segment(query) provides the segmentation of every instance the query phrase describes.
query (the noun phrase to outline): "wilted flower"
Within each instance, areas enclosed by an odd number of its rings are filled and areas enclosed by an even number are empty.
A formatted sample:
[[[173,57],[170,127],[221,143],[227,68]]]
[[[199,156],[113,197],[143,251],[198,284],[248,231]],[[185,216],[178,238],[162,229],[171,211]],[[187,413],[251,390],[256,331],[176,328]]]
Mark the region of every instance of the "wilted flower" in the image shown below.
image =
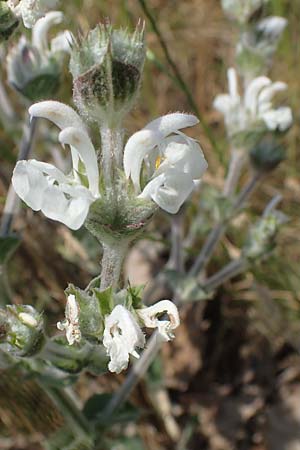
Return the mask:
[[[96,153],[93,145],[88,135],[84,124],[79,116],[71,107],[55,101],[47,101],[32,105],[29,109],[30,116],[47,118],[53,122],[62,130],[59,135],[59,140],[62,145],[69,145],[71,150],[73,168],[70,174],[66,175],[51,164],[40,162],[35,160],[19,161],[14,170],[12,181],[15,191],[23,201],[35,211],[41,210],[47,217],[61,222],[74,230],[80,228],[84,222],[88,213],[90,204],[99,197],[99,176]]]
[[[44,16],[46,12],[56,7],[59,1],[60,0],[8,0],[7,4],[16,15],[18,17],[22,18],[23,23],[26,28],[32,28],[38,19]]]
[[[110,314],[105,319],[105,328],[103,338],[103,344],[106,348],[107,352],[110,357],[110,361],[108,367],[111,372],[119,373],[127,368],[129,361],[129,356],[131,355],[139,359],[139,355],[136,350],[138,348],[143,348],[145,344],[145,337],[133,315],[122,305],[117,305]]]
[[[139,309],[136,311],[138,316],[147,328],[157,328],[160,336],[163,341],[168,341],[174,338],[173,330],[174,330],[179,326],[180,322],[177,306],[172,302],[168,300],[162,300],[152,306]],[[169,317],[169,321],[164,319],[160,320],[158,316],[162,316],[165,312]]]
[[[76,342],[80,342],[81,338],[81,333],[79,323],[79,314],[80,310],[75,297],[76,296],[72,294],[68,296],[66,305],[65,314],[65,321],[57,323],[57,328],[61,331],[65,331],[67,340],[70,346]]]
[[[152,200],[167,212],[176,213],[195,187],[195,182],[201,178],[207,167],[207,163],[200,147],[196,141],[178,131],[183,128],[198,124],[198,119],[193,115],[174,113],[159,118],[151,122],[144,128],[130,137],[125,147],[124,154],[124,168],[126,176],[131,178],[137,193],[140,198]],[[146,185],[141,192],[140,186],[141,170],[145,161]]]
[[[218,95],[214,102],[214,107],[224,115],[225,123],[230,136],[240,132],[250,129],[260,122],[264,123],[265,127],[272,131],[278,130],[283,132],[292,125],[292,110],[288,107],[273,108],[272,104],[272,100],[276,93],[283,91],[287,89],[287,85],[282,82],[278,82],[272,83],[270,79],[264,76],[259,77],[254,79],[248,86],[243,97],[241,98],[238,91],[238,84],[237,75],[235,69],[231,68],[228,71],[228,77],[229,93]]]
[[[63,16],[62,12],[55,11],[49,13],[43,18],[39,19],[34,26],[32,30],[32,41],[30,44],[23,35],[20,39],[19,43],[10,50],[7,57],[7,70],[9,83],[18,91],[31,100],[35,101],[45,97],[53,95],[58,89],[60,80],[62,61],[62,52],[70,52],[70,41],[71,37],[68,31],[58,34],[49,44],[48,39],[48,32],[51,27],[62,22]]]

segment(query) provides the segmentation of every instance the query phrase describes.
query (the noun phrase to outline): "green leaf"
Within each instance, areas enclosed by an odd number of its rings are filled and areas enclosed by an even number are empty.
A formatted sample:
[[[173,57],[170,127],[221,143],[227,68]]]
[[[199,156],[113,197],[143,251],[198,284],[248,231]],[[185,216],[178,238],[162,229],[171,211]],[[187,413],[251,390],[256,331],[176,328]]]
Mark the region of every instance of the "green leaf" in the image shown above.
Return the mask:
[[[103,318],[104,317],[112,312],[114,306],[113,295],[113,291],[112,287],[110,287],[105,290],[100,291],[102,290],[96,288],[92,289],[92,291],[98,301]]]
[[[142,293],[144,289],[145,285],[141,285],[137,286],[133,286],[135,287],[130,286],[128,287],[127,292],[125,304],[126,308],[128,309],[132,308],[137,309],[141,307],[142,307]]]
[[[118,411],[114,412],[113,416],[106,416],[105,411],[113,395],[105,392],[104,394],[96,394],[89,398],[85,404],[83,409],[83,413],[88,420],[102,426],[109,426],[109,427],[113,424],[130,422],[137,420],[139,416],[139,412],[137,408],[126,402]]]
[[[20,244],[21,240],[19,237],[15,236],[9,236],[5,237],[0,237],[0,265],[2,265],[6,263],[16,250]]]

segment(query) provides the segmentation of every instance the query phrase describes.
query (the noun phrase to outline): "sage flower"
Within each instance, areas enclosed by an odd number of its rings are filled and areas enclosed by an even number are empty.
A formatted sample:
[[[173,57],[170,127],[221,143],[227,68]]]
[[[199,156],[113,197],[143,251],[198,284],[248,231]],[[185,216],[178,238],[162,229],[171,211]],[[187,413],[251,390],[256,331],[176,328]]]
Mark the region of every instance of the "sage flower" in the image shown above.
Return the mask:
[[[177,306],[172,302],[168,300],[163,300],[151,306],[139,309],[136,311],[140,319],[143,323],[145,327],[150,328],[157,328],[159,333],[160,338],[164,341],[168,341],[174,338],[173,330],[174,330],[179,326],[180,322]],[[160,320],[158,316],[163,315],[161,314],[165,313],[169,316],[169,320]]]
[[[288,107],[282,107],[274,108],[272,104],[273,97],[279,92],[287,89],[287,85],[281,81],[273,83],[269,78],[264,76],[258,77],[251,81],[248,86],[243,97],[239,96],[237,75],[235,69],[231,68],[228,71],[228,81],[229,93],[218,95],[214,102],[214,107],[224,115],[225,122],[229,135],[233,135],[238,132],[245,131],[260,122],[263,122],[266,128],[272,131],[278,130],[282,132],[288,129],[292,124],[292,110]]]
[[[26,28],[32,28],[38,19],[44,16],[46,12],[56,7],[59,0],[8,0],[8,5],[16,15],[16,16],[21,18]]]
[[[136,350],[138,348],[144,348],[145,344],[145,337],[133,315],[122,305],[117,305],[105,319],[105,328],[103,338],[103,344],[107,350],[107,352],[110,357],[110,361],[108,367],[111,372],[119,373],[128,367],[129,359],[130,354],[131,355],[139,359],[139,355]]]
[[[79,325],[79,312],[80,312],[78,304],[77,304],[75,296],[71,294],[68,296],[66,305],[65,314],[65,321],[57,323],[57,328],[61,331],[65,331],[67,340],[70,346],[76,342],[80,342],[81,338],[81,333]]]
[[[20,198],[35,211],[42,211],[46,217],[63,223],[73,230],[79,229],[85,221],[90,206],[99,196],[99,174],[95,149],[89,137],[85,126],[80,117],[71,107],[55,101],[47,101],[33,104],[29,109],[30,117],[42,117],[50,120],[61,129],[59,140],[63,146],[69,145],[71,150],[73,168],[67,176],[53,165],[35,160],[19,161],[14,170],[12,179],[13,187]]]
[[[207,168],[207,163],[199,144],[193,139],[180,132],[180,129],[196,125],[199,121],[194,115],[175,113],[163,116],[151,122],[145,127],[130,137],[125,147],[124,154],[124,170],[127,177],[131,179],[139,198],[152,200],[160,207],[170,213],[177,213],[179,209],[193,190],[196,182],[200,179]],[[142,190],[140,183],[142,177],[143,161],[145,164],[146,182]]]
[[[18,43],[10,48],[7,57],[7,71],[9,84],[15,89],[33,102],[54,95],[57,91],[60,85],[60,81],[62,70],[64,53],[70,53],[71,33],[66,30],[49,41],[48,34],[51,27],[61,23],[64,17],[62,13],[58,11],[54,11],[48,13],[42,18],[37,21],[32,30],[32,38],[30,43],[23,35],[20,39]]]

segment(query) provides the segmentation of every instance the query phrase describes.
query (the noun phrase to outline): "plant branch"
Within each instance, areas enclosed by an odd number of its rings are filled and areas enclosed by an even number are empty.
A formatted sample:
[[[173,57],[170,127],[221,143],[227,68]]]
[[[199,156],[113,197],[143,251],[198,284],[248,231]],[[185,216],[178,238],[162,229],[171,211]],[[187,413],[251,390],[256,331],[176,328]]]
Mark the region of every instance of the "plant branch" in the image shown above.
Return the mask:
[[[261,179],[263,174],[260,172],[254,172],[252,176],[249,181],[242,190],[235,201],[232,206],[232,213],[230,219],[225,219],[219,223],[212,229],[203,246],[200,253],[195,261],[188,274],[194,276],[201,272],[205,267],[219,242],[227,228],[228,223],[231,218],[243,207]]]

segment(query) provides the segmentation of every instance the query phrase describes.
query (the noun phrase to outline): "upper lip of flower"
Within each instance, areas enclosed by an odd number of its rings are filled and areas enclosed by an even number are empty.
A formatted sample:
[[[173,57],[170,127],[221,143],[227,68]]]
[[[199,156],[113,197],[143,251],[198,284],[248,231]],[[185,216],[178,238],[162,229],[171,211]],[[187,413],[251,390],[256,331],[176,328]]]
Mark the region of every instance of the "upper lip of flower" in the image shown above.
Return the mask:
[[[12,181],[16,191],[21,198],[35,210],[42,210],[46,216],[64,223],[72,229],[77,229],[83,224],[89,209],[89,205],[99,197],[99,173],[95,150],[82,121],[78,114],[70,107],[61,103],[53,101],[36,103],[29,108],[29,112],[32,117],[43,117],[52,121],[62,130],[59,135],[59,141],[64,145],[70,145],[73,163],[73,174],[67,177],[61,171],[50,164],[40,162],[33,160],[17,162]],[[83,186],[79,175],[79,160],[84,164],[89,187]]]

